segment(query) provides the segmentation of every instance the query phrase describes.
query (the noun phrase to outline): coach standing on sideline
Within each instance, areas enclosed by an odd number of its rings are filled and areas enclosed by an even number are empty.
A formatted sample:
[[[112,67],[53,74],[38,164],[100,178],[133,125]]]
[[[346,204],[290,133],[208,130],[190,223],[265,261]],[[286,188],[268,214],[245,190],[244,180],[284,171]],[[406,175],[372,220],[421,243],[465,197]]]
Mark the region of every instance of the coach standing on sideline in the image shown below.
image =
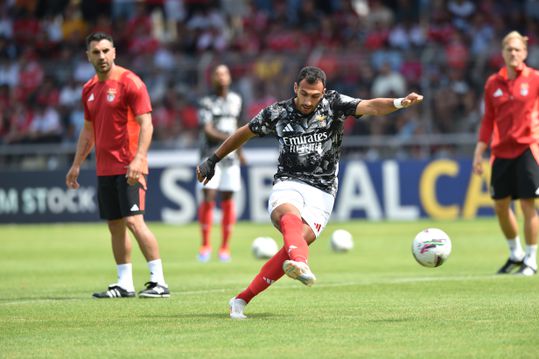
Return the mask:
[[[527,67],[524,62],[527,56],[527,38],[514,31],[505,36],[502,42],[502,54],[505,65],[499,72],[490,76],[485,84],[484,95],[485,112],[479,130],[479,139],[475,149],[473,161],[473,171],[480,176],[483,172],[482,165],[484,153],[490,141],[492,172],[490,183],[490,190],[495,206],[495,210],[500,226],[508,244],[510,255],[505,264],[498,270],[498,274],[507,274],[517,269],[516,274],[530,276],[536,274],[537,270],[536,254],[537,250],[537,236],[539,228],[539,219],[535,207],[535,199],[539,194],[539,147],[538,143],[539,117],[539,73],[534,69]],[[511,201],[519,198],[524,218],[524,234],[526,245],[526,253],[522,249],[518,232],[518,224],[511,206]]]
[[[98,200],[101,219],[106,219],[111,236],[113,253],[117,266],[118,282],[110,285],[106,291],[92,294],[96,298],[110,298],[135,297],[135,292],[132,275],[131,252],[131,242],[127,229],[134,235],[144,256],[147,260],[151,279],[145,284],[147,288],[138,293],[140,297],[169,297],[170,293],[164,278],[157,240],[145,223],[143,216],[145,206],[146,178],[148,173],[147,152],[150,145],[153,131],[150,99],[145,85],[139,77],[129,70],[114,64],[116,54],[112,37],[103,33],[93,33],[86,38],[88,61],[95,67],[96,75],[84,85],[82,95],[85,117],[84,126],[81,130],[73,163],[66,177],[67,188],[76,189],[80,186],[77,181],[82,163],[95,145],[97,174],[98,178]]]

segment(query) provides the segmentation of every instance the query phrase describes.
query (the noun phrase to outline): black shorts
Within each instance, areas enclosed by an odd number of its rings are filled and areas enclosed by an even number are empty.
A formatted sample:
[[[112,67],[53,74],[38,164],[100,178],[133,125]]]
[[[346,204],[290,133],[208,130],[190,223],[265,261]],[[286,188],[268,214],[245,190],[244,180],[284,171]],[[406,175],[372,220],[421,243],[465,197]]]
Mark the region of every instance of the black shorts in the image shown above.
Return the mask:
[[[517,158],[511,159],[495,158],[492,167],[492,171],[490,187],[490,194],[493,199],[502,199],[510,196],[513,199],[523,199],[536,198],[539,196],[537,192],[539,189],[539,166],[530,149],[528,149]]]
[[[112,176],[98,176],[98,199],[100,215],[100,219],[110,220],[114,220],[130,216],[144,213],[145,206],[146,182],[145,176],[143,176],[143,180],[131,186],[127,182],[127,178],[123,175],[116,175]]]

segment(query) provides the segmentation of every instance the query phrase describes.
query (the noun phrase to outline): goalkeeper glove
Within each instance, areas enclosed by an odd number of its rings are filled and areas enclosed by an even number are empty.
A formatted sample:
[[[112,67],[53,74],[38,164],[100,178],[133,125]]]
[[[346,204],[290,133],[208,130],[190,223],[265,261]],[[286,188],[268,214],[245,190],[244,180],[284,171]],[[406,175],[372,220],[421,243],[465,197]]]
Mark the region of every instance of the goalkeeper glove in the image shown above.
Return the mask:
[[[204,185],[205,184],[211,180],[215,173],[215,168],[216,164],[220,161],[220,159],[215,153],[198,166],[197,171],[197,175],[198,179],[200,182],[204,181]]]

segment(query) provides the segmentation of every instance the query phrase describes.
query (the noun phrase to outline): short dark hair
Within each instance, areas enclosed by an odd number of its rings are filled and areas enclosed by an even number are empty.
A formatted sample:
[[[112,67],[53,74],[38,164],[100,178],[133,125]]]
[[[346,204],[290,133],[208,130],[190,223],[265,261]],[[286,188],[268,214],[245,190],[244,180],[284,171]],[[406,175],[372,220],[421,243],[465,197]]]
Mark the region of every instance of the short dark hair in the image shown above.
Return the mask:
[[[113,39],[111,35],[101,32],[94,32],[96,33],[92,33],[86,37],[86,47],[89,48],[90,43],[94,41],[97,41],[106,40],[110,41],[113,46],[114,46]]]
[[[306,66],[301,69],[297,77],[296,82],[298,85],[304,78],[309,84],[313,84],[316,83],[319,79],[323,84],[325,88],[326,85],[326,76],[325,72],[321,69],[317,67],[311,66]]]

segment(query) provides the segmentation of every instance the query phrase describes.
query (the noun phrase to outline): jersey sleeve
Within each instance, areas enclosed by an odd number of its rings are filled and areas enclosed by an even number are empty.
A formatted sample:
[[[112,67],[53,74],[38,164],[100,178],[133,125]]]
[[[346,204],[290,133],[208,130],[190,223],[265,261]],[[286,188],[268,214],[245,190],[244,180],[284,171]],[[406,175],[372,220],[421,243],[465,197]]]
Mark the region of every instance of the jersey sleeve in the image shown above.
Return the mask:
[[[81,100],[84,112],[84,119],[87,121],[92,121],[87,105],[88,97],[88,90],[85,88],[83,88],[81,98]]]
[[[355,98],[345,95],[339,93],[335,91],[331,91],[327,96],[328,100],[336,115],[336,118],[351,116],[355,116],[357,106],[361,99]]]
[[[278,117],[278,113],[276,109],[272,106],[263,109],[250,121],[248,125],[250,130],[258,136],[262,137],[270,135],[275,135],[275,127],[273,123]]]
[[[127,73],[125,82],[126,86],[126,95],[127,103],[133,112],[135,116],[141,115],[147,113],[152,112],[151,102],[146,86],[142,80],[137,76],[133,73]]]
[[[211,104],[208,98],[206,97],[199,101],[198,112],[197,111],[198,122],[200,126],[203,126],[209,123],[211,123],[213,117],[211,109]]]

